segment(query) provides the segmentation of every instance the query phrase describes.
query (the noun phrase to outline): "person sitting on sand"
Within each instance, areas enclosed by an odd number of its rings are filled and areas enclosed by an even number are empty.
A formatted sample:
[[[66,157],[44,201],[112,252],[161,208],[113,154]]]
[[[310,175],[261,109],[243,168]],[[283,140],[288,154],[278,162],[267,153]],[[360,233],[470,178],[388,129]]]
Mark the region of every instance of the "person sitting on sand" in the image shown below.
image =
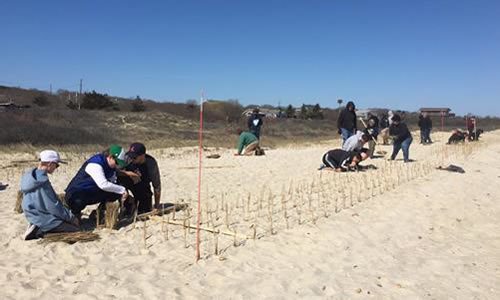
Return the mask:
[[[237,131],[236,131],[239,136],[238,144],[237,149],[237,153],[233,154],[236,156],[243,155],[253,155],[255,150],[259,147],[259,141],[257,137],[252,133],[250,132],[240,130],[242,129],[237,129]]]
[[[391,160],[395,159],[400,149],[403,151],[404,162],[409,162],[409,148],[412,141],[412,136],[405,123],[401,123],[401,118],[398,114],[394,114],[392,118],[392,123],[389,129],[389,133],[393,138],[393,151],[391,156]]]
[[[23,194],[22,206],[25,216],[29,223],[29,225],[24,235],[24,240],[30,240],[42,237],[46,233],[69,232],[75,232],[80,230],[78,219],[63,204],[59,199],[52,186],[48,176],[49,174],[53,174],[60,164],[64,163],[57,152],[52,150],[45,150],[40,153],[40,161],[37,168],[31,168],[22,176],[21,183],[21,190]]]
[[[81,217],[81,212],[86,206],[99,203],[103,204],[108,201],[114,201],[120,199],[124,202],[128,196],[126,188],[120,185],[116,184],[117,179],[116,168],[126,166],[125,158],[125,153],[121,146],[115,145],[111,145],[108,149],[100,153],[94,155],[85,162],[71,181],[66,189],[65,199],[74,215]]]
[[[137,205],[138,212],[139,214],[149,212],[152,210],[152,199],[153,193],[151,190],[151,184],[154,191],[154,208],[156,209],[160,207],[161,191],[161,179],[158,165],[154,157],[146,153],[146,148],[144,144],[140,143],[133,143],[130,146],[126,156],[130,163],[127,166],[124,171],[118,172],[118,182],[123,185],[132,192]]]
[[[362,159],[361,153],[354,151],[350,152],[339,149],[334,149],[327,152],[323,155],[322,160],[323,164],[320,167],[320,171],[324,168],[338,172],[343,172],[355,169],[359,163]]]
[[[349,152],[353,151],[357,151],[359,152],[363,147],[363,145],[369,141],[371,137],[367,134],[361,131],[356,131],[358,132],[354,135],[353,135],[346,140],[342,146],[342,150]]]
[[[452,132],[452,134],[449,138],[447,144],[456,144],[461,142],[465,142],[465,140],[467,137],[467,133],[464,132],[458,129],[454,129]]]

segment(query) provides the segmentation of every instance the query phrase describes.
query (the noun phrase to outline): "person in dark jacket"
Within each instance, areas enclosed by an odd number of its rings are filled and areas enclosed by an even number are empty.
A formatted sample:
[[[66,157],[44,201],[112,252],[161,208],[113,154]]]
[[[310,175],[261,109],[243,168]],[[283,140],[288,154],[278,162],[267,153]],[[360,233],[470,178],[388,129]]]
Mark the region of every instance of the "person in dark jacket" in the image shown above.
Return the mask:
[[[343,172],[351,170],[355,168],[359,163],[362,159],[360,152],[354,151],[348,152],[350,151],[346,151],[339,149],[334,149],[327,152],[323,155],[322,160],[323,164],[321,165],[319,170],[326,168],[333,170],[337,172]]]
[[[356,133],[357,129],[357,118],[355,110],[355,104],[351,101],[349,101],[344,109],[340,113],[337,122],[338,132],[341,136],[344,143],[348,138]]]
[[[78,220],[63,204],[58,198],[49,180],[48,175],[53,173],[63,162],[57,152],[52,150],[45,150],[40,153],[40,162],[37,168],[31,168],[24,174],[21,180],[21,190],[23,194],[22,207],[29,224],[24,236],[25,241],[42,237],[45,233],[68,232],[75,232],[80,230]]]
[[[418,125],[420,129],[421,140],[420,144],[428,144],[432,143],[432,141],[430,137],[430,135],[432,128],[432,121],[430,117],[429,117],[427,113],[423,113],[419,115],[419,118]]]
[[[126,156],[130,162],[124,170],[118,173],[118,182],[131,191],[136,202],[138,214],[140,214],[152,211],[152,198],[154,194],[154,208],[157,209],[160,207],[161,191],[161,180],[160,173],[157,162],[154,157],[146,153],[146,148],[144,144],[135,142],[131,144],[127,153]],[[150,190],[152,185],[154,193]]]
[[[369,147],[368,156],[372,159],[375,152],[376,139],[377,140],[379,132],[379,121],[378,117],[370,112],[368,112],[367,116],[368,118],[366,122],[366,126],[367,126],[364,131],[364,132],[370,136],[370,138],[368,142],[368,149]]]
[[[412,141],[412,137],[410,132],[406,124],[401,122],[401,118],[398,114],[394,114],[392,118],[392,123],[389,129],[389,133],[393,138],[393,151],[391,156],[391,160],[395,159],[400,149],[402,149],[403,153],[404,162],[409,162],[409,148]]]
[[[253,134],[259,139],[260,139],[260,133],[263,122],[262,115],[258,112],[260,112],[258,108],[254,108],[252,115],[248,118],[247,123],[249,131]]]
[[[389,117],[385,114],[383,114],[380,120],[380,133],[382,138],[383,144],[383,145],[387,145],[389,140],[389,125],[390,127]]]
[[[108,149],[100,153],[94,155],[85,162],[71,181],[66,189],[65,199],[71,210],[76,216],[80,216],[82,211],[86,206],[99,203],[102,204],[109,201],[114,201],[120,199],[123,203],[128,197],[128,193],[125,187],[116,184],[117,179],[116,168],[126,166],[126,159],[124,150],[119,145],[111,145]]]

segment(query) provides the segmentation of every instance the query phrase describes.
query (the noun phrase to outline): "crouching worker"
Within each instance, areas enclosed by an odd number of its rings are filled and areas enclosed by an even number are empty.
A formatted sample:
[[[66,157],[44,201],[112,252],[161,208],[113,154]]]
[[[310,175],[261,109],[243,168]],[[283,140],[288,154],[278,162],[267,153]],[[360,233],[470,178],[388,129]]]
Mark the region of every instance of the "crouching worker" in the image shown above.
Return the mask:
[[[410,162],[409,155],[409,149],[413,139],[411,134],[408,128],[405,123],[401,122],[401,117],[396,114],[392,117],[392,123],[389,130],[390,135],[394,137],[393,142],[393,151],[391,156],[391,160],[395,159],[399,151],[402,149],[403,153],[404,162]]]
[[[253,133],[249,132],[245,132],[240,129],[237,129],[236,133],[240,136],[239,137],[237,149],[237,153],[233,154],[236,156],[243,155],[253,155],[255,150],[259,147],[259,140]]]
[[[25,241],[42,237],[46,233],[71,232],[75,232],[80,230],[78,220],[59,200],[49,180],[48,174],[52,174],[59,166],[63,162],[57,152],[52,150],[45,150],[40,153],[40,162],[37,168],[33,168],[27,171],[23,176],[21,180],[21,190],[23,194],[22,208],[29,223],[28,228],[24,236]]]
[[[362,154],[356,151],[350,152],[339,149],[335,149],[329,151],[323,155],[322,160],[323,164],[321,165],[320,170],[324,168],[329,168],[327,169],[333,170],[337,172],[343,172],[351,170],[356,168],[360,161],[362,161]],[[368,155],[365,153],[365,158]]]
[[[463,142],[465,142],[466,137],[467,139],[467,134],[458,129],[454,129],[452,132],[452,134],[449,138],[447,144],[455,144]]]
[[[156,209],[160,207],[161,192],[161,178],[157,162],[152,156],[146,153],[146,147],[141,143],[133,143],[130,146],[126,156],[129,162],[125,170],[118,173],[118,179],[120,184],[122,184],[131,191],[136,201],[138,212],[140,214],[152,211],[152,199],[153,193],[151,190],[151,184],[154,191],[154,208]]]
[[[128,196],[127,190],[123,186],[116,184],[117,177],[116,170],[119,167],[125,167],[125,153],[121,146],[113,145],[101,153],[96,154],[90,158],[85,162],[71,181],[66,189],[66,193],[65,198],[73,214],[80,218],[81,212],[86,206],[99,203],[103,204],[108,201],[122,200],[122,202],[126,200]]]

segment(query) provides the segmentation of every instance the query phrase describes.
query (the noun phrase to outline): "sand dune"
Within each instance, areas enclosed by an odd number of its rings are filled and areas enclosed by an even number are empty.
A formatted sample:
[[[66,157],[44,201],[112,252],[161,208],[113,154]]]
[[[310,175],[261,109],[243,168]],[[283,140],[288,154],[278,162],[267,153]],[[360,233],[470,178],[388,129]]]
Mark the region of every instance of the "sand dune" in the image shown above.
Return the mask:
[[[435,145],[423,146],[414,141],[411,150],[412,163],[388,162],[382,158],[366,161],[379,169],[342,175],[318,170],[323,152],[338,145],[336,139],[320,145],[290,147],[267,151],[265,157],[233,157],[233,150],[211,149],[209,153],[222,154],[220,159],[204,161],[203,184],[203,226],[238,232],[238,238],[217,236],[218,255],[214,255],[215,237],[210,233],[202,233],[202,260],[195,264],[194,231],[186,232],[181,226],[167,225],[159,217],[115,231],[97,230],[103,239],[96,242],[68,245],[60,243],[46,244],[20,240],[27,224],[23,216],[12,212],[22,170],[30,164],[10,162],[33,159],[34,154],[1,155],[0,181],[11,184],[8,189],[0,192],[0,242],[2,249],[0,264],[0,298],[5,299],[75,299],[254,298],[332,298],[336,299],[363,298],[496,299],[500,296],[500,209],[497,186],[500,182],[500,131],[485,134],[481,142],[463,146],[444,146],[445,135],[434,135]],[[153,152],[161,167],[163,191],[162,202],[185,202],[195,209],[197,168],[196,149],[159,149]],[[64,154],[71,161],[50,177],[57,191],[62,191],[84,159],[84,155]],[[438,165],[461,165],[467,172],[462,174],[434,170]],[[177,212],[176,219],[192,218],[189,222],[194,223],[193,212]],[[381,150],[390,151],[390,146],[380,146]],[[257,239],[253,241],[254,227]]]

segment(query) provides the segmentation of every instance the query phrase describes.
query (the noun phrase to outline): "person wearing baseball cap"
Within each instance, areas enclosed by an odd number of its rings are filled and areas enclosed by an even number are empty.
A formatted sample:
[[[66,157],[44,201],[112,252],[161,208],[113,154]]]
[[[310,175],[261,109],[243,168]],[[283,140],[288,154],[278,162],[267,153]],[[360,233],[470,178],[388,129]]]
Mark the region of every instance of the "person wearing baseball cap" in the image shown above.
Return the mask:
[[[25,241],[42,237],[45,233],[62,232],[74,232],[80,230],[78,220],[59,200],[50,182],[48,175],[53,174],[60,164],[66,163],[61,160],[59,153],[53,150],[45,150],[40,153],[39,157],[40,161],[37,168],[31,168],[24,174],[21,180],[21,190],[23,194],[22,207],[29,224],[24,236]]]
[[[85,162],[71,181],[66,189],[65,199],[73,213],[79,217],[81,216],[81,212],[86,206],[99,203],[103,204],[108,201],[114,201],[120,199],[124,201],[128,198],[128,193],[125,187],[117,184],[117,169],[122,168],[126,166],[126,161],[125,152],[121,146],[112,144],[109,148],[102,152],[94,155]]]
[[[161,196],[161,178],[157,162],[154,157],[146,153],[146,148],[144,144],[137,142],[131,144],[126,154],[129,163],[125,170],[119,173],[119,182],[132,192],[137,203],[136,203],[139,214],[151,211],[153,207],[152,204],[152,197],[154,194],[154,208],[159,208]],[[151,185],[153,188],[154,193],[151,190]]]

